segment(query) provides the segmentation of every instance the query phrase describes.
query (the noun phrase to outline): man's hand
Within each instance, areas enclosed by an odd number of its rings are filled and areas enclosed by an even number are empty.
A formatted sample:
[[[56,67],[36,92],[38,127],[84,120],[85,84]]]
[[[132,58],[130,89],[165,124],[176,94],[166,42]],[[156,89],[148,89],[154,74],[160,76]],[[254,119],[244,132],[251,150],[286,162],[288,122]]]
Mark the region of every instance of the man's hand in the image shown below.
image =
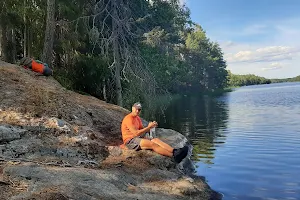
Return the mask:
[[[156,121],[152,121],[154,122],[149,122],[148,127],[151,128],[157,127],[157,125],[158,125]]]

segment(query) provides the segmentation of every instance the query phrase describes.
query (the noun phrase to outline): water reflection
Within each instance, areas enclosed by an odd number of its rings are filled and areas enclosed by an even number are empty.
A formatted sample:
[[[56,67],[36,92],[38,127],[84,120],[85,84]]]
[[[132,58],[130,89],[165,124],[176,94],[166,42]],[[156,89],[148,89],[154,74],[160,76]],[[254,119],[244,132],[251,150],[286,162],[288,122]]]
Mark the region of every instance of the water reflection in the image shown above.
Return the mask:
[[[224,195],[224,200],[241,199],[246,200],[255,199],[259,200],[272,199],[276,200],[289,199],[300,199],[300,182],[297,178],[300,170],[300,122],[300,82],[291,84],[267,85],[244,87],[220,97],[184,97],[174,100],[168,107],[164,115],[158,114],[156,118],[159,123],[160,127],[175,129],[188,137],[194,146],[194,161],[198,165],[196,171],[198,175],[204,176],[211,187]]]
[[[218,98],[214,97],[206,96],[199,97],[195,96],[184,96],[171,102],[164,114],[158,114],[156,118],[158,120],[160,127],[171,128],[183,134],[189,138],[194,147],[193,156],[193,160],[212,164],[212,161],[214,157],[214,153],[216,146],[220,145],[225,142],[226,136],[225,130],[228,119],[228,105],[226,101],[222,101],[222,96]]]

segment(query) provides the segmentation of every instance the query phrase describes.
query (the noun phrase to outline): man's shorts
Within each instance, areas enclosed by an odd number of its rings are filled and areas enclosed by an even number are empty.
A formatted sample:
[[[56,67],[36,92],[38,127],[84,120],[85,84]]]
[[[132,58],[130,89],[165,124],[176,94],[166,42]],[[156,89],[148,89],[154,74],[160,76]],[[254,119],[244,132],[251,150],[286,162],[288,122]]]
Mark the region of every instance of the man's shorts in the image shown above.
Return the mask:
[[[130,140],[125,143],[127,144],[125,144],[128,149],[137,150],[135,151],[141,150],[140,144],[142,139],[143,138],[137,137],[135,137]]]
[[[150,133],[146,133],[140,136],[136,137],[135,137],[130,140],[125,144],[128,149],[137,150],[135,151],[141,150],[140,144],[142,139],[146,139],[150,140],[154,139],[148,134]]]

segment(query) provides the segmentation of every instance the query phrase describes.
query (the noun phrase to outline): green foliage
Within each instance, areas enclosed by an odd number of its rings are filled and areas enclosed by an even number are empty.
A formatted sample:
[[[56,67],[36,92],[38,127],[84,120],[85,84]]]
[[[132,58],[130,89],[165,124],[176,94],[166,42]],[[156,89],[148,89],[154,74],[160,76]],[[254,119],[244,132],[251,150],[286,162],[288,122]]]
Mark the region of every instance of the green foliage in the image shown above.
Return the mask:
[[[220,89],[226,87],[226,80],[227,74],[226,67],[226,63],[223,57],[223,53],[221,49],[217,43],[211,41],[207,38],[205,33],[200,26],[196,25],[195,29],[196,30],[192,29],[188,32],[186,42],[186,47],[185,51],[187,56],[185,57],[187,62],[189,71],[187,75],[188,75],[188,86],[193,90],[200,91]]]
[[[151,70],[155,77],[160,87],[165,89],[171,92],[175,92],[176,91],[178,86],[181,85],[183,80],[186,68],[185,67],[183,62],[178,59],[177,60],[173,53],[173,55],[168,55],[164,53],[160,52],[160,51],[157,47],[153,47],[145,45],[144,45],[140,48],[143,57],[149,66],[151,66]]]
[[[72,76],[74,80],[74,87],[75,89],[80,91],[84,91],[92,95],[100,97],[104,97],[103,96],[102,92],[103,84],[105,84],[105,80],[109,78],[110,71],[109,70],[107,66],[107,62],[105,60],[98,57],[93,56],[89,55],[82,55],[78,56],[77,61],[73,70],[74,74]]]
[[[80,54],[76,56],[74,66],[68,70],[62,68],[57,70],[56,77],[61,84],[70,89],[83,92],[98,97],[102,99],[104,98],[103,93],[103,86],[107,87],[107,82],[110,77],[110,72],[107,66],[107,62],[105,59],[91,55],[86,55]]]
[[[228,78],[227,76],[228,86],[231,87],[235,87],[251,85],[268,84],[273,83],[292,82],[300,82],[300,76],[297,76],[292,78],[274,79],[269,79],[251,74],[244,75],[240,75],[232,74],[228,69]]]
[[[232,87],[241,86],[253,85],[264,84],[270,84],[272,80],[257,76],[252,74],[244,75],[236,75],[232,74],[229,70],[228,75],[228,85]]]
[[[271,79],[271,82],[274,83],[290,82],[300,82],[300,76],[295,76],[297,77],[290,78],[276,79]]]
[[[0,6],[0,20],[1,30],[5,29],[5,27],[9,27],[9,30],[14,30],[15,36],[15,44],[7,44],[10,45],[15,45],[17,53],[18,54],[14,56],[20,56],[23,51],[24,47],[23,42],[24,40],[23,35],[26,27],[28,32],[27,35],[28,49],[30,56],[34,57],[38,59],[41,54],[43,46],[43,41],[45,25],[45,16],[46,2],[41,0],[24,0],[22,1],[12,0],[10,1],[1,1]]]
[[[189,92],[197,94],[212,91],[220,91],[228,85],[226,65],[221,48],[217,43],[210,41],[205,32],[200,26],[193,23],[190,17],[190,12],[188,8],[180,5],[178,0],[165,1],[161,0],[133,0],[131,1],[124,1],[131,11],[129,16],[128,35],[124,39],[132,47],[138,47],[140,55],[146,64],[146,72],[155,77],[157,84],[153,89],[158,94],[166,94],[170,93],[177,94]],[[99,32],[108,33],[112,30],[111,17],[106,18],[96,10],[100,4],[109,5],[109,0],[56,0],[56,28],[54,45],[53,60],[55,77],[67,88],[96,96],[101,99],[114,103],[116,95],[113,81],[114,77],[111,65],[113,56],[112,52],[104,56],[101,44],[105,40],[99,36]],[[2,29],[4,24],[15,29],[16,35],[16,44],[18,56],[24,51],[24,39],[26,42],[29,56],[39,59],[43,48],[46,13],[46,1],[40,0],[26,0],[20,1],[13,0],[0,2]],[[136,80],[143,79],[132,72],[126,75],[122,70],[123,75],[122,79],[123,97],[126,106],[138,100],[145,102],[154,97],[149,96],[138,84],[148,84],[142,81],[138,82]],[[126,55],[121,55],[122,60],[121,65],[125,66],[124,58]],[[25,27],[29,30],[26,39],[24,35]],[[104,12],[110,12],[109,7]]]

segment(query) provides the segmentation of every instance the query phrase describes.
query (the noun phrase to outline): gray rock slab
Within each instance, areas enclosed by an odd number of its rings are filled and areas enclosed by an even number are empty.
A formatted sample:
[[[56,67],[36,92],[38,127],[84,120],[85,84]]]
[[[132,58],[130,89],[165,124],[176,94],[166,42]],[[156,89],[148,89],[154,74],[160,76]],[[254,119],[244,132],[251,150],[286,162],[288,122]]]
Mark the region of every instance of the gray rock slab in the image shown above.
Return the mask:
[[[147,191],[142,191],[144,190],[138,187],[142,180],[138,180],[138,176],[136,177],[121,171],[97,170],[78,168],[57,168],[43,167],[31,164],[29,165],[10,166],[3,169],[3,171],[5,176],[9,176],[11,181],[26,181],[29,185],[26,191],[10,198],[12,200],[30,199],[31,195],[39,193],[46,189],[50,189],[54,187],[60,190],[56,192],[62,193],[70,199],[78,200],[87,199],[85,200],[108,199],[178,199],[173,195],[169,195],[167,190],[166,194],[162,193],[155,193]],[[150,176],[154,172],[147,172],[145,176]],[[137,192],[131,192],[130,188],[136,188]],[[164,174],[165,178],[169,176],[168,174]],[[172,178],[177,175],[171,174]],[[162,170],[159,174],[163,175]]]
[[[8,142],[13,140],[20,139],[22,134],[23,134],[28,130],[18,128],[11,126],[0,126],[0,142]]]

